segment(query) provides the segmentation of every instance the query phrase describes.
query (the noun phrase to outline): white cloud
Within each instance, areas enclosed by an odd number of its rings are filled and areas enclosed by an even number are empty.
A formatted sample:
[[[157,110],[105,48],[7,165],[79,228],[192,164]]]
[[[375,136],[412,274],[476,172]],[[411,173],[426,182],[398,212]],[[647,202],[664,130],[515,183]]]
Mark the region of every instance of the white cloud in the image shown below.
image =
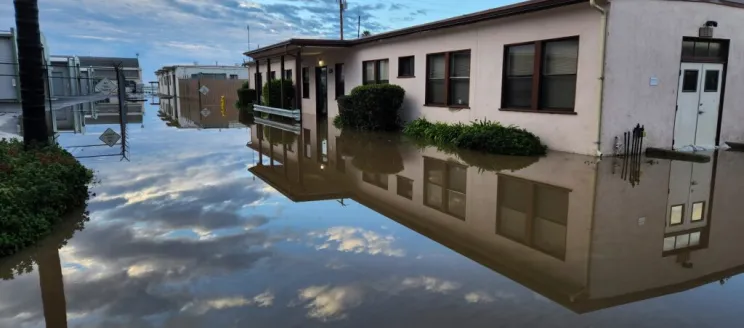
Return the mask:
[[[384,236],[372,231],[359,228],[342,226],[340,227],[333,227],[321,232],[314,232],[310,234],[313,237],[321,238],[325,239],[324,243],[316,247],[318,249],[324,249],[330,247],[333,243],[337,244],[336,250],[344,252],[365,253],[372,255],[383,255],[395,257],[402,257],[406,254],[404,250],[393,246],[395,239],[392,235]]]
[[[299,290],[299,299],[305,302],[309,302],[306,306],[309,310],[308,317],[315,318],[323,321],[343,319],[347,317],[346,311],[362,304],[364,292],[359,286],[345,286],[331,287],[327,285],[325,286],[312,286]]]
[[[422,276],[418,277],[413,277],[405,278],[400,285],[404,288],[422,288],[427,291],[445,294],[452,291],[459,289],[461,285],[459,283],[441,279],[428,276]]]
[[[469,303],[489,303],[494,301],[494,300],[491,296],[484,292],[480,291],[475,291],[477,292],[471,292],[467,294],[464,296],[465,300]]]
[[[226,297],[196,301],[190,302],[183,306],[180,311],[198,315],[202,315],[212,310],[217,310],[242,307],[251,306],[264,307],[268,307],[272,306],[275,297],[273,293],[269,291],[257,295],[250,299],[248,299],[242,296]]]

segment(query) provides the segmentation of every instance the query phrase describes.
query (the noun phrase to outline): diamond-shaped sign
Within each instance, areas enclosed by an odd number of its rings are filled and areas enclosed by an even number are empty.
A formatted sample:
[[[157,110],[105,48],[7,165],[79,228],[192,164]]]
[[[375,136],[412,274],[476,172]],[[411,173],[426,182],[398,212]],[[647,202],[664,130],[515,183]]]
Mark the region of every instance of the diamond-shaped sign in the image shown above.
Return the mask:
[[[110,94],[108,95],[115,93],[117,90],[117,84],[113,82],[107,78],[104,78],[96,84],[95,89],[96,92],[104,93],[105,94]]]
[[[206,117],[210,115],[211,113],[211,111],[209,109],[205,108],[200,112],[203,117]]]
[[[203,95],[207,95],[210,90],[209,89],[207,86],[202,86],[199,90],[199,92],[203,94]]]
[[[111,147],[112,147],[121,139],[120,135],[110,128],[109,128],[98,138],[107,145]]]

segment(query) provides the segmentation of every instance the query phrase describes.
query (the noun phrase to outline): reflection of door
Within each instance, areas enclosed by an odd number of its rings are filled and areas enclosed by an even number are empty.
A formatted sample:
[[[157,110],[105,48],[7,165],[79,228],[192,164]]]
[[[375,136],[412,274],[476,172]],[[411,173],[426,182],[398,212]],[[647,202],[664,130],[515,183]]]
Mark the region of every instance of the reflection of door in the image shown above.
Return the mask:
[[[723,68],[723,64],[707,63],[682,63],[678,91],[678,97],[674,136],[674,148],[678,149],[688,146],[693,146],[711,149],[716,146],[716,136],[718,125]]]
[[[670,166],[669,189],[667,215],[667,233],[705,226],[707,219],[708,202],[710,198],[711,183],[713,172],[713,163],[697,163],[681,161],[671,161]]]
[[[316,114],[324,116],[327,115],[328,102],[327,91],[327,66],[321,67],[316,67],[316,75],[315,73],[316,81]]]

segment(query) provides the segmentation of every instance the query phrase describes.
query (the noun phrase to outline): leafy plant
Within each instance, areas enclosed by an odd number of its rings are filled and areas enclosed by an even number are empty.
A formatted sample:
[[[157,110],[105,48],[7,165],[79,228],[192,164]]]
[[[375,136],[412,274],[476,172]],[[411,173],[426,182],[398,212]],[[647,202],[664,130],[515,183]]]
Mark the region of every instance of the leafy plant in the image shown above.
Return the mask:
[[[249,82],[247,81],[243,83],[241,88],[237,90],[238,98],[235,104],[236,107],[240,109],[249,108],[249,106],[252,111],[252,104],[256,102],[257,97],[256,90],[250,88]]]
[[[405,95],[405,90],[399,86],[388,84],[373,84],[371,85],[364,85],[354,88],[349,96],[342,96],[337,99],[339,107],[339,116],[334,119],[334,124],[338,127],[352,128],[360,130],[383,131],[388,131],[399,130],[401,124],[400,115],[400,111]]]
[[[54,225],[61,221],[62,217],[72,209],[82,206],[88,198],[88,184],[92,181],[93,172],[82,165],[68,152],[56,145],[35,148],[24,150],[23,141],[14,141],[0,140],[0,256],[10,255],[36,242],[49,233]]]
[[[272,80],[264,85],[262,92],[263,105],[276,108],[292,109],[294,105],[295,88],[291,80],[284,80],[283,86],[281,80]],[[284,107],[281,106],[282,92],[282,88],[285,101],[284,102]]]
[[[498,123],[485,120],[481,121],[477,120],[468,125],[460,123],[455,124],[437,123],[428,122],[425,118],[419,118],[408,124],[403,131],[406,135],[417,138],[438,146],[451,147],[474,150],[503,155],[532,156],[545,155],[547,148],[536,135],[515,126],[504,126]]]

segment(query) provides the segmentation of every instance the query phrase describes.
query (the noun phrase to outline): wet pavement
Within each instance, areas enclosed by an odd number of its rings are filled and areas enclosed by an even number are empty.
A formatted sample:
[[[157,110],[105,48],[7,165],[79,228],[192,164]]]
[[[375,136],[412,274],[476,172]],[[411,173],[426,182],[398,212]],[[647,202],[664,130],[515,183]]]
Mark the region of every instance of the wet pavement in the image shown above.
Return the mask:
[[[113,156],[81,159],[97,172],[98,182],[85,214],[75,212],[57,232],[35,247],[0,262],[0,327],[610,327],[727,327],[740,325],[743,290],[744,205],[736,196],[744,192],[744,153],[717,152],[708,164],[642,158],[637,163],[556,153],[540,158],[513,158],[437,149],[418,145],[394,135],[341,132],[330,124],[305,117],[299,133],[263,126],[237,124],[230,114],[212,130],[196,123],[180,128],[156,115],[157,107],[149,105],[142,124],[128,126],[129,163]],[[62,135],[61,144],[75,147],[95,139],[108,125],[87,125],[87,135]],[[74,147],[76,155],[116,150]]]

